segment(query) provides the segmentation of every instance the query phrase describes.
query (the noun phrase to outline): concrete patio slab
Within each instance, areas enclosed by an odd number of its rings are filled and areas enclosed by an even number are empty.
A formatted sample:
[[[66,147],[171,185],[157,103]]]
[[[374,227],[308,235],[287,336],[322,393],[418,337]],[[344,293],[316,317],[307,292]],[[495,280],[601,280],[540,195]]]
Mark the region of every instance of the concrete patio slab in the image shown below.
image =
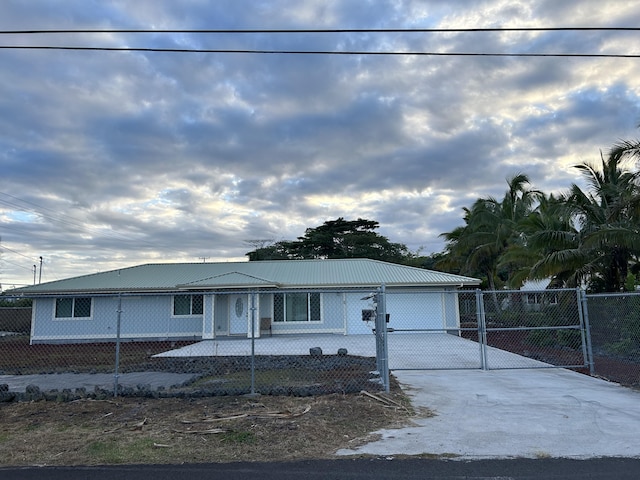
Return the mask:
[[[479,343],[453,335],[438,333],[415,333],[413,334],[392,334],[388,336],[389,363],[391,370],[410,369],[455,369],[462,368],[477,369],[481,367]],[[256,355],[309,355],[309,348],[320,347],[325,355],[335,355],[340,348],[347,349],[348,355],[376,357],[375,335],[348,335],[326,334],[324,335],[291,335],[265,336],[254,339],[253,347]],[[252,339],[244,337],[224,337],[217,339],[203,341],[155,355],[157,357],[228,356],[243,356],[250,355],[252,350]],[[545,365],[539,361],[490,347],[488,351],[488,356],[493,365],[509,366],[511,368],[526,368]]]

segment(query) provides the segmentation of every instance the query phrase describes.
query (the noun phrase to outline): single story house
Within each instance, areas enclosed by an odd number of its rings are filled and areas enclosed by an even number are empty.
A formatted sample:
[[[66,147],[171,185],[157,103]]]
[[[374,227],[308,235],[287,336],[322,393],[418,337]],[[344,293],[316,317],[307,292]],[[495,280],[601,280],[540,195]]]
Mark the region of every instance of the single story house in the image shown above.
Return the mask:
[[[526,311],[541,311],[545,306],[558,305],[558,293],[553,290],[547,290],[552,280],[548,278],[541,280],[527,280],[519,290],[523,292],[522,300]]]
[[[10,294],[33,298],[31,343],[112,341],[119,337],[126,340],[207,339],[229,336],[249,336],[312,333],[360,334],[371,332],[371,322],[366,322],[366,311],[375,308],[365,296],[384,284],[388,294],[386,303],[392,326],[397,328],[454,329],[459,326],[458,289],[479,285],[478,279],[367,259],[337,259],[327,260],[272,261],[205,263],[146,264],[15,289]]]

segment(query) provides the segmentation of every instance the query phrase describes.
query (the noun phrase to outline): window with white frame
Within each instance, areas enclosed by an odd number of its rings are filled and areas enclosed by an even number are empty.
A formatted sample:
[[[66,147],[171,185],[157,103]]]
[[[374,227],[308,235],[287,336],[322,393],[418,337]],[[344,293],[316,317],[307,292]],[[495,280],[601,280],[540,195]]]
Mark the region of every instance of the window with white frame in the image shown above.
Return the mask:
[[[173,298],[173,316],[182,316],[203,315],[203,295],[175,295]]]
[[[319,322],[322,320],[321,315],[321,293],[312,292],[310,293],[280,293],[274,295],[274,322]]]
[[[57,298],[55,304],[55,318],[59,319],[74,318],[76,319],[91,318],[92,314],[92,301],[91,297],[76,297],[74,298],[68,297],[66,298]]]

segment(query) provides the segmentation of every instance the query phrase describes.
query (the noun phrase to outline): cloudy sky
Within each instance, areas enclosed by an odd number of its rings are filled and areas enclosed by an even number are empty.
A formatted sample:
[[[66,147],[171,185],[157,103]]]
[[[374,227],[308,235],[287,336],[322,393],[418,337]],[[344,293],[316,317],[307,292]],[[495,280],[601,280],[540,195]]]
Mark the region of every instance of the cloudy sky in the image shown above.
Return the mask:
[[[572,166],[582,161],[599,162],[600,154],[621,139],[636,139],[640,120],[640,59],[419,55],[330,55],[9,49],[0,49],[0,282],[5,289],[34,282],[33,266],[43,257],[42,282],[149,262],[244,260],[252,239],[293,240],[309,228],[339,217],[377,220],[380,234],[425,254],[443,250],[440,234],[462,224],[462,209],[480,196],[502,196],[508,175],[527,173],[535,187],[548,192],[562,191],[580,180]],[[640,2],[616,0],[374,0],[57,0],[1,0],[0,31],[22,30],[373,29],[450,29],[534,27],[635,27],[640,25]],[[640,54],[640,32],[582,31],[375,33],[81,33],[0,35],[0,46],[45,46],[172,49],[361,52]]]

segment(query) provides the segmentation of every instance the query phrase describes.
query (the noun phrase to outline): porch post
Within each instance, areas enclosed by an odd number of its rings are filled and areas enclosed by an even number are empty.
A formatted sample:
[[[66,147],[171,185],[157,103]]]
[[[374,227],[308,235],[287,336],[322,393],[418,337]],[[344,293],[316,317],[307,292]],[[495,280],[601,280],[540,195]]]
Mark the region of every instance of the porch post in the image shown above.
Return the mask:
[[[215,297],[214,293],[209,295],[203,295],[203,329],[202,336],[203,340],[206,339],[215,339],[215,326],[214,328],[215,319],[214,315],[215,309]]]

